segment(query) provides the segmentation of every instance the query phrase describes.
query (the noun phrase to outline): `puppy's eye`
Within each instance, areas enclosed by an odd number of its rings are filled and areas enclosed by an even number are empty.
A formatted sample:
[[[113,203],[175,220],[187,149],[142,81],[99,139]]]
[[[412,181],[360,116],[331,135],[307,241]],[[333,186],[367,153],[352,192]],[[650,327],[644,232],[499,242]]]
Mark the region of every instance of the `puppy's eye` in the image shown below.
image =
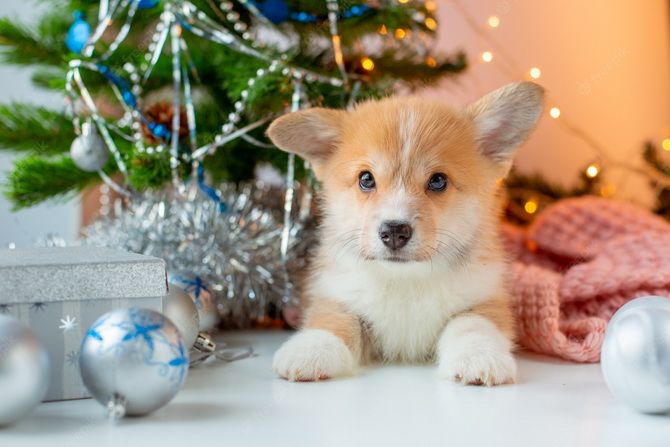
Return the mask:
[[[431,176],[428,181],[427,189],[431,191],[438,192],[444,191],[447,187],[448,182],[446,174],[442,173],[436,173]]]
[[[375,180],[371,172],[367,171],[362,171],[359,175],[359,186],[362,191],[367,192],[372,191],[376,185]]]

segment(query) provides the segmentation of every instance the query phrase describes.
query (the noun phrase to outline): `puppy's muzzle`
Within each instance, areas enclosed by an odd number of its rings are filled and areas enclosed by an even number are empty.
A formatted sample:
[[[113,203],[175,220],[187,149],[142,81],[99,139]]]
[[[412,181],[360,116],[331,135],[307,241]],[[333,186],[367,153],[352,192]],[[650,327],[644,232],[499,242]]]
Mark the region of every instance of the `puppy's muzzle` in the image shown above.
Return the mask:
[[[379,237],[385,246],[392,250],[397,250],[405,246],[411,238],[412,234],[412,228],[407,222],[401,221],[386,221],[381,224],[379,231]]]

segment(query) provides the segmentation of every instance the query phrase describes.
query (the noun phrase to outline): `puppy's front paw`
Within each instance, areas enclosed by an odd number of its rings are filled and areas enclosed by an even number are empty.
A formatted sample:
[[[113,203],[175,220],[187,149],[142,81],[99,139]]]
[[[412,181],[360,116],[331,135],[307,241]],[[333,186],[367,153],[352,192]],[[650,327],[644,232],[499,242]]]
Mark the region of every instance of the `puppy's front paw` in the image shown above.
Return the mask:
[[[352,374],[356,363],[353,355],[341,338],[328,331],[317,329],[307,329],[298,332],[282,345],[273,357],[273,371],[284,378],[293,381],[314,381]]]
[[[516,376],[516,363],[514,358],[509,351],[498,351],[483,349],[478,351],[468,352],[461,352],[450,355],[445,355],[441,360],[439,364],[439,375],[444,378],[457,382],[469,385],[482,385],[491,386],[509,383],[513,383]]]
[[[510,351],[510,343],[507,339],[476,334],[468,334],[459,339],[454,340],[447,346],[441,347],[439,366],[439,375],[443,378],[470,385],[482,385],[491,386],[514,382],[516,375],[516,362]]]

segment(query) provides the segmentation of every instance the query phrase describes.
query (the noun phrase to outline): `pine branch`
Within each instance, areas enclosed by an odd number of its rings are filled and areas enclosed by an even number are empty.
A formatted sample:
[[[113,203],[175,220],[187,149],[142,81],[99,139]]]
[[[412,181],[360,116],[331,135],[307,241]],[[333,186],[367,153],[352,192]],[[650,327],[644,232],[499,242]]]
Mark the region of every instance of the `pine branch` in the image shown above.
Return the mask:
[[[142,190],[160,187],[170,180],[171,176],[169,157],[166,153],[155,154],[137,153],[128,167],[128,181],[135,189]],[[186,164],[181,165],[185,170],[184,174],[186,174]]]
[[[62,14],[47,14],[42,19],[35,32],[27,26],[9,18],[0,18],[0,53],[5,62],[18,65],[46,65],[63,66],[65,59],[64,55],[68,53],[63,40],[70,22]]]
[[[650,142],[646,142],[643,152],[643,158],[647,164],[659,173],[666,176],[670,176],[670,166],[662,160],[659,156],[658,151],[655,145]]]
[[[428,85],[445,78],[447,76],[459,74],[467,68],[467,63],[465,54],[460,52],[450,56],[443,56],[435,60],[435,65],[431,66],[424,60],[417,60],[416,56],[408,53],[407,49],[387,51],[374,58],[375,68],[373,72],[369,74],[373,82],[384,78],[389,79],[402,80],[406,83],[415,87]]]
[[[31,155],[16,162],[5,186],[5,194],[14,205],[13,210],[30,207],[52,198],[66,199],[73,194],[82,190],[90,184],[96,182],[99,178],[95,172],[85,172],[76,167],[71,158],[67,156],[61,156],[49,159],[34,155]],[[110,170],[114,169],[110,165]]]
[[[522,189],[531,192],[536,192],[551,199],[555,200],[563,198],[581,196],[594,193],[599,182],[599,178],[592,179],[587,177],[583,172],[580,176],[578,183],[568,188],[564,187],[559,184],[551,182],[539,173],[529,174],[523,174],[513,169],[506,179],[505,184],[508,189]]]
[[[62,113],[42,107],[29,104],[17,103],[13,103],[6,105],[0,105],[0,148],[18,151],[25,151],[44,156],[58,154],[68,151],[75,135],[70,121]]]
[[[54,67],[42,67],[35,70],[31,76],[31,80],[34,85],[46,89],[64,92],[65,88],[65,82],[66,74],[65,70]]]

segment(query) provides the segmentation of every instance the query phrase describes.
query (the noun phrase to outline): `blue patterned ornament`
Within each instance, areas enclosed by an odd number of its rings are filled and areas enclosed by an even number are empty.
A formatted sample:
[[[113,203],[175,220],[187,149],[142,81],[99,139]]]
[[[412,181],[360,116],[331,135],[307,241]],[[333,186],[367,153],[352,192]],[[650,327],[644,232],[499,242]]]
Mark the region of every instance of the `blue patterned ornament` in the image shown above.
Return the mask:
[[[72,53],[80,54],[85,46],[91,34],[91,27],[84,19],[84,14],[80,11],[74,11],[74,21],[68,30],[65,41],[67,47]]]
[[[633,300],[624,305],[614,314],[607,327],[601,353],[601,368],[608,388],[618,400],[641,412],[648,413],[664,413],[670,411],[670,299],[665,297],[649,296]]]
[[[175,285],[181,288],[189,294],[195,303],[199,318],[200,330],[206,332],[215,329],[219,321],[219,315],[217,307],[216,298],[209,286],[203,279],[198,276],[189,276],[175,275],[169,274],[169,280],[170,284]]]
[[[80,369],[84,384],[95,399],[107,408],[110,417],[117,418],[125,415],[136,416],[145,415],[154,411],[168,403],[179,391],[185,380],[189,364],[188,355],[177,327],[162,314],[148,309],[128,308],[109,312],[100,317],[88,330],[84,338],[80,352]]]
[[[185,347],[189,350],[193,347],[198,337],[200,324],[198,311],[194,302],[188,293],[176,285],[172,284],[169,288],[169,294],[163,299],[163,314],[175,324],[181,333]]]

